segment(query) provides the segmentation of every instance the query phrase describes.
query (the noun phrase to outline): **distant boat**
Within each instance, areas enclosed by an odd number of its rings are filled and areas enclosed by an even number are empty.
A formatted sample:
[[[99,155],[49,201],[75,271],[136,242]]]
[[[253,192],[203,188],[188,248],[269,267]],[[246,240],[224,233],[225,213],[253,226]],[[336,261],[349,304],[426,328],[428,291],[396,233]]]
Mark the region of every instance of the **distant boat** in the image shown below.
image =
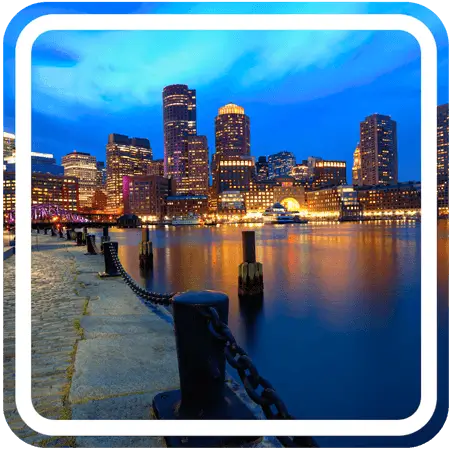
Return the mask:
[[[176,217],[172,220],[171,224],[176,226],[185,225],[197,225],[201,224],[201,220],[200,216],[190,213],[186,216],[182,216]]]
[[[282,224],[287,223],[294,223],[295,219],[294,215],[288,212],[284,206],[280,203],[275,203],[272,207],[268,208],[263,214],[263,219],[264,223]]]

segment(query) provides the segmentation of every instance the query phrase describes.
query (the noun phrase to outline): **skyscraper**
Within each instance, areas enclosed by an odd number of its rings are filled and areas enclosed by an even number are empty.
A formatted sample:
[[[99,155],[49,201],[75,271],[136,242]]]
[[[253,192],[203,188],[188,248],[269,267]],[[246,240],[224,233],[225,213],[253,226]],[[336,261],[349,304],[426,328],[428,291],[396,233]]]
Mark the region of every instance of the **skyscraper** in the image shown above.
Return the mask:
[[[444,215],[448,214],[449,206],[449,136],[449,103],[438,106],[437,111],[437,187],[438,191],[437,194],[438,210],[439,214]]]
[[[285,176],[289,176],[293,168],[296,164],[296,159],[293,153],[285,151],[281,151],[268,157],[269,169],[269,178],[272,179],[276,177]]]
[[[11,133],[5,132],[3,132],[3,159],[5,159],[16,156],[15,155],[15,135]]]
[[[319,188],[335,186],[347,184],[346,175],[346,161],[330,160],[321,160],[315,162],[313,182],[313,188]]]
[[[79,209],[92,208],[92,199],[97,187],[97,172],[98,174],[96,157],[84,152],[77,152],[75,149],[74,151],[62,157],[62,165],[64,168],[64,175],[67,177],[74,177],[78,179],[79,203]]]
[[[255,170],[255,175],[256,181],[263,181],[268,180],[269,176],[269,165],[266,156],[260,156],[257,161],[255,165],[256,171]]]
[[[397,129],[396,122],[388,116],[377,114],[373,114],[360,123],[360,149],[361,167],[362,185],[390,185],[398,183]]]
[[[124,135],[110,133],[106,147],[107,165],[107,181],[108,209],[120,213],[123,211],[123,177],[127,175],[131,176],[138,175],[146,175],[148,162],[152,160],[152,151],[149,140],[144,138],[130,138]]]
[[[355,185],[362,185],[361,161],[359,142],[354,152],[353,157],[352,178],[352,184]]]
[[[183,183],[177,191],[181,194],[206,195],[208,190],[209,172],[209,154],[207,140],[206,136],[195,135],[197,136],[188,136],[188,173],[187,182]]]
[[[234,156],[238,155],[245,156],[250,156],[250,119],[245,113],[244,108],[231,103],[220,108],[216,117],[215,124],[216,156]]]
[[[231,103],[219,108],[215,121],[215,137],[216,151],[212,160],[212,172],[214,193],[219,194],[225,190],[248,190],[255,169],[254,160],[250,156],[250,119],[245,113],[244,108]]]
[[[164,170],[165,176],[175,179],[177,184],[182,182],[182,178],[187,177],[188,163],[188,136],[197,134],[196,118],[196,91],[188,88],[188,85],[178,84],[167,86],[163,89],[163,111],[164,133]]]

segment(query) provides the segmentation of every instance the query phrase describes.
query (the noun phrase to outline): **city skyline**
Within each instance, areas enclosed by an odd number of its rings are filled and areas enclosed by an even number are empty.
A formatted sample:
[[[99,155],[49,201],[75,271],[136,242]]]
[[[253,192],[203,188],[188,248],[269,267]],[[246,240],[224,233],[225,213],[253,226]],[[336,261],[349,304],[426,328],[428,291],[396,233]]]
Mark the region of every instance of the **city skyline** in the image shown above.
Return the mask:
[[[58,158],[74,150],[88,152],[102,160],[106,136],[112,132],[148,138],[152,144],[155,159],[163,157],[161,91],[164,86],[184,82],[198,91],[198,130],[209,142],[210,154],[214,153],[214,118],[218,108],[230,102],[242,105],[252,121],[252,155],[256,157],[284,151],[293,152],[298,161],[317,153],[328,159],[346,160],[349,180],[352,155],[359,138],[359,122],[373,113],[392,115],[398,123],[398,147],[400,167],[399,180],[420,179],[420,78],[419,49],[414,39],[404,33],[372,32],[354,32],[333,34],[328,32],[255,34],[252,39],[244,39],[248,35],[211,32],[204,39],[202,34],[137,34],[81,32],[48,33],[36,42],[33,55],[34,76],[33,91],[33,138],[35,151],[54,153]],[[299,12],[376,12],[388,12],[390,5],[341,5],[325,6],[305,4]],[[14,131],[12,82],[13,68],[7,66],[5,81],[5,130]],[[438,59],[445,62],[444,49],[449,46],[437,20],[421,11],[422,15],[436,34],[442,51]],[[175,9],[183,9],[184,5],[153,5],[150,9],[140,6],[140,12],[164,12]],[[193,54],[183,58],[178,50],[185,35],[199,57]],[[439,104],[448,102],[446,73],[439,82]],[[267,13],[273,8],[285,12],[297,12],[298,5],[268,5]],[[228,65],[220,66],[210,54],[218,50]],[[7,55],[9,43],[18,27],[14,22],[6,37]],[[106,51],[105,42],[117,45],[120,53]],[[159,70],[169,56],[180,64],[166,64],[170,69]],[[415,6],[401,5],[401,12],[411,12]],[[207,6],[195,5],[189,12],[200,12]],[[240,5],[234,8],[243,13],[250,6]],[[68,83],[65,90],[61,84],[76,79],[75,85]],[[218,12],[227,7],[217,4]]]

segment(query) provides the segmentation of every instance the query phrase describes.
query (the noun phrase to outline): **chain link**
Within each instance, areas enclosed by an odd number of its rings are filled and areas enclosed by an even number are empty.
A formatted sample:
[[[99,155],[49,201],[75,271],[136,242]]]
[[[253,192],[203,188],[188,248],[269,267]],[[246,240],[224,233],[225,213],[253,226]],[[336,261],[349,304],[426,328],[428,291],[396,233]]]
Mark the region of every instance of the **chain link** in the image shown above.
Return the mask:
[[[291,420],[295,418],[288,411],[286,406],[269,381],[262,377],[246,352],[237,343],[228,326],[220,318],[216,309],[212,307],[204,307],[198,306],[197,308],[202,315],[208,320],[208,328],[213,337],[219,340],[223,343],[225,356],[227,361],[232,367],[236,369],[247,393],[252,400],[261,407],[266,418],[270,420],[278,420],[282,419]],[[284,447],[316,447],[314,440],[309,437],[297,437],[277,436],[277,438]]]
[[[163,294],[154,292],[148,291],[137,284],[135,280],[126,272],[121,263],[119,259],[116,251],[114,246],[110,244],[109,248],[115,266],[130,289],[145,301],[154,304],[165,306],[169,306],[172,302],[173,297],[176,293]]]
[[[289,413],[285,405],[270,382],[261,376],[247,353],[237,344],[236,340],[228,326],[221,320],[217,311],[214,307],[196,306],[198,311],[208,322],[208,329],[213,337],[224,344],[224,352],[227,362],[237,371],[247,393],[252,400],[261,407],[266,418],[270,420],[286,419],[290,420],[295,419]],[[114,247],[110,245],[110,250],[114,263],[124,280],[134,292],[145,300],[152,303],[166,306],[171,304],[175,293],[165,294],[150,292],[138,285],[122,266]],[[298,437],[276,436],[280,443],[285,447],[301,448],[306,447],[318,447],[312,438],[300,436]]]

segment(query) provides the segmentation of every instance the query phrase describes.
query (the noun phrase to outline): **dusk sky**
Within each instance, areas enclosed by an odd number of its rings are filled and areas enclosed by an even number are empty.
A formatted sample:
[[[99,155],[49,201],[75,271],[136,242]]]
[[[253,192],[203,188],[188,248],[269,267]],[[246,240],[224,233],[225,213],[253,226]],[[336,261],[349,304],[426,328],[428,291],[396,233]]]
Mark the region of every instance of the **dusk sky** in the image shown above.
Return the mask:
[[[420,48],[414,38],[405,32],[289,31],[209,31],[67,32],[47,32],[36,41],[33,54],[33,150],[54,153],[57,158],[73,150],[88,152],[105,161],[105,146],[109,132],[149,138],[156,158],[163,158],[162,90],[167,84],[182,83],[197,90],[198,133],[207,135],[211,155],[214,151],[214,119],[220,106],[232,102],[243,106],[251,121],[251,153],[255,156],[266,155],[283,150],[294,152],[299,162],[311,155],[346,160],[350,177],[353,151],[359,139],[359,122],[374,112],[391,115],[398,125],[399,177],[402,181],[420,179]],[[439,50],[439,103],[448,103],[448,38],[438,18],[424,8],[410,4],[267,4],[258,6],[254,4],[69,4],[38,4],[22,12],[11,23],[5,37],[5,130],[14,132],[14,45],[22,28],[34,18],[47,13],[225,13],[399,13],[410,14],[424,21],[436,38]]]

